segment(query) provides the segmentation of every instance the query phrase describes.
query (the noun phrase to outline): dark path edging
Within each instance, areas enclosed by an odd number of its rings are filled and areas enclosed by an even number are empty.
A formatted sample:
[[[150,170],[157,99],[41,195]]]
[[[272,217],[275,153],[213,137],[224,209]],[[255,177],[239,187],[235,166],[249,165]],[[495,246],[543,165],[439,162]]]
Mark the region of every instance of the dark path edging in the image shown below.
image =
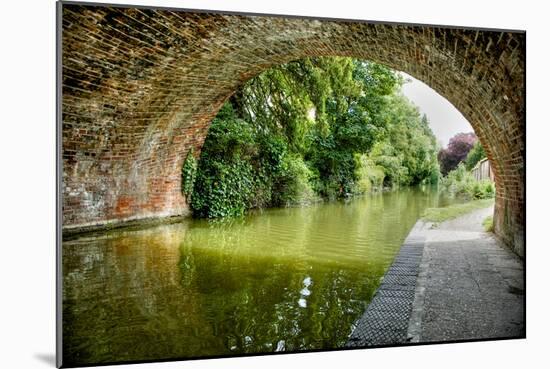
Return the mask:
[[[354,328],[345,347],[357,347],[391,345],[408,342],[413,338],[408,336],[410,319],[413,311],[413,303],[418,292],[416,286],[423,254],[426,238],[420,230],[426,226],[422,220],[417,222],[403,243],[398,254],[384,276],[382,282],[364,313],[355,324]]]

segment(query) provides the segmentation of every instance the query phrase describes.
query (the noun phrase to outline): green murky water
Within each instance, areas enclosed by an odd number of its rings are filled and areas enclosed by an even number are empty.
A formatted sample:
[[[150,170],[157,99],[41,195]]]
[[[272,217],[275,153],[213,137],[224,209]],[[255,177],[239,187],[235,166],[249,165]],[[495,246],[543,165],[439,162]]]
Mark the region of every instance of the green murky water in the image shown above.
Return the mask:
[[[356,319],[361,315],[407,234],[425,208],[446,205],[432,190],[406,189],[400,191],[371,195],[344,202],[325,203],[306,208],[271,209],[251,214],[243,218],[212,222],[197,220],[134,231],[122,231],[99,237],[85,237],[63,243],[64,290],[63,295],[63,355],[65,365],[210,356],[265,352],[336,348],[344,345]]]

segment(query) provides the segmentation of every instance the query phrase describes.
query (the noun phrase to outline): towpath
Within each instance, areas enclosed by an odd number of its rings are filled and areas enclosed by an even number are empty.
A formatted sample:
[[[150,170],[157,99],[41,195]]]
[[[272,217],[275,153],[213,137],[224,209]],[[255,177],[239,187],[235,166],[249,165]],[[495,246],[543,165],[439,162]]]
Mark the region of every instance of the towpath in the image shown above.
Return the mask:
[[[525,318],[524,314],[525,298],[524,267],[523,261],[498,241],[492,234],[483,231],[482,220],[493,212],[492,208],[485,208],[437,225],[420,221],[415,226],[405,241],[398,255],[386,274],[375,296],[362,317],[358,321],[347,345],[351,347],[392,345],[405,343],[457,341],[479,339],[518,338],[525,336]]]

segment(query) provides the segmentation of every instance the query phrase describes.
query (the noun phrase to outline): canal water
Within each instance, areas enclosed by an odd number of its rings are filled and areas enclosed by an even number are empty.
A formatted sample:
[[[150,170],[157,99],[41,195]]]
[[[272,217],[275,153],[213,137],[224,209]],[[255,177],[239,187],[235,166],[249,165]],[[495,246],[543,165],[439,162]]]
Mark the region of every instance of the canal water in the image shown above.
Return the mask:
[[[345,344],[354,324],[366,307],[406,236],[426,207],[445,206],[448,202],[431,189],[414,188],[359,197],[346,202],[329,202],[303,208],[270,209],[251,213],[243,218],[214,221],[192,220],[135,231],[122,230],[102,235],[63,242],[63,355],[65,365],[198,357],[267,352],[338,348]]]

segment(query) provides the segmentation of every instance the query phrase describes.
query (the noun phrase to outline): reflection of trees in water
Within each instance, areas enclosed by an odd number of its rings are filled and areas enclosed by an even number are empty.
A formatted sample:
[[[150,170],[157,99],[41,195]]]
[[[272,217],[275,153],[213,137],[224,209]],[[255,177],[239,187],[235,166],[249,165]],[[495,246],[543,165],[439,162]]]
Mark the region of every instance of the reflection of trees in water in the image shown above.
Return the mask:
[[[64,354],[68,363],[95,363],[117,360],[142,360],[185,356],[202,350],[208,354],[217,354],[221,348],[210,347],[210,342],[197,342],[189,336],[209,337],[208,326],[202,319],[202,314],[191,292],[182,290],[180,286],[181,273],[179,269],[174,267],[180,259],[179,243],[184,236],[186,225],[159,227],[145,231],[119,233],[115,236],[64,243],[64,295],[63,310],[64,332]],[[193,328],[201,327],[198,332],[185,322],[192,322]]]
[[[327,263],[318,263],[311,244],[314,234],[319,232],[319,212],[307,209],[280,209],[269,217],[257,217],[242,223],[235,230],[233,223],[200,224],[188,232],[181,248],[182,252],[179,265],[182,270],[182,284],[185,289],[195,290],[201,295],[202,309],[216,336],[217,345],[222,344],[231,352],[238,353],[263,352],[337,347],[344,344],[350,332],[352,324],[363,311],[366,303],[374,291],[379,275],[372,279],[366,271],[357,269],[349,270],[342,269],[342,265]],[[288,239],[289,245],[273,244],[254,244],[256,239],[268,237],[269,232],[277,233],[280,240]],[[284,235],[280,233],[283,228],[289,233]],[[288,227],[289,217],[293,226]],[[265,249],[273,246],[276,250]]]
[[[408,231],[424,208],[438,203],[438,197],[416,191],[403,190],[355,199],[349,203],[336,202],[307,208],[270,210],[261,215],[218,222],[195,221],[134,232],[116,232],[109,236],[65,242],[63,246],[64,292],[64,356],[73,363],[97,363],[115,360],[139,360],[261,352],[340,347],[347,339],[352,325],[361,314]]]
[[[253,352],[268,352],[283,348],[289,350],[337,347],[345,343],[353,323],[363,311],[366,299],[372,294],[375,287],[374,283],[365,283],[369,278],[364,274],[340,270],[330,270],[316,266],[290,266],[267,261],[239,261],[230,257],[213,257],[196,254],[193,259],[200,262],[194,264],[192,271],[195,276],[194,284],[202,296],[204,318],[212,327],[218,345],[223,344],[229,350],[236,353]],[[304,298],[305,304],[300,307],[299,300]],[[308,279],[312,281],[308,286],[303,282]],[[310,294],[303,291],[307,288]]]

